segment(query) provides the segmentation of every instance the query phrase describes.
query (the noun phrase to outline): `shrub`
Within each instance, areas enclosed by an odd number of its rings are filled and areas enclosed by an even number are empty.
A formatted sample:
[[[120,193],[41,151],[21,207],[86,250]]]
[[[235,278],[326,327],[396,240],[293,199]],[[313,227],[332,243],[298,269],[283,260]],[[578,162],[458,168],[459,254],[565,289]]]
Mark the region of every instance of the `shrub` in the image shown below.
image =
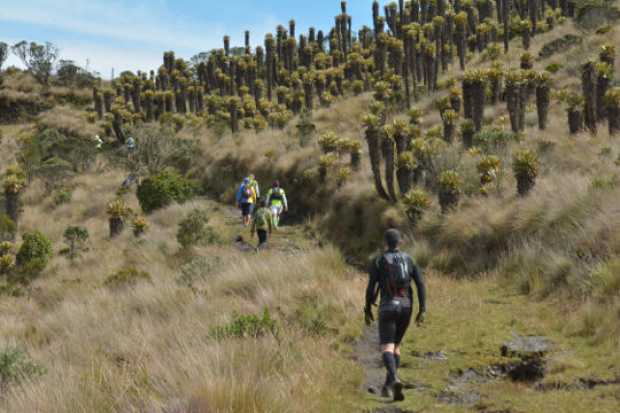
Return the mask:
[[[534,187],[536,178],[538,176],[539,164],[537,155],[530,150],[522,150],[513,155],[513,170],[517,183],[518,194],[524,196],[528,194],[530,190]]]
[[[217,256],[199,256],[191,259],[180,267],[180,273],[176,280],[176,282],[180,285],[192,288],[195,281],[203,280],[217,269],[221,265],[222,259]]]
[[[55,206],[59,206],[65,204],[70,203],[72,199],[73,194],[71,190],[63,188],[56,192],[53,197],[53,202]]]
[[[189,213],[187,217],[180,222],[177,234],[177,239],[183,248],[188,248],[194,246],[207,245],[219,242],[219,237],[212,227],[208,226],[209,218],[206,210],[202,209],[195,209]]]
[[[138,200],[143,211],[148,214],[156,210],[167,206],[174,202],[183,203],[192,197],[195,191],[195,187],[194,183],[182,176],[174,169],[168,168],[144,180],[138,187],[137,194]]]
[[[87,229],[83,227],[77,226],[69,226],[65,231],[63,236],[66,244],[68,245],[68,251],[67,255],[71,260],[78,256],[81,251],[85,249],[85,245],[89,238],[89,233]]]
[[[41,366],[31,361],[23,349],[12,346],[6,346],[0,353],[0,393],[5,394],[9,386],[13,384],[18,384],[25,379],[36,377],[45,374],[45,369]]]
[[[261,316],[252,314],[246,315],[234,315],[232,320],[228,324],[214,328],[211,332],[211,336],[217,339],[238,338],[258,338],[270,334],[277,337],[278,329],[277,322],[272,318],[267,308],[265,308]]]
[[[151,282],[152,280],[150,274],[144,271],[141,271],[136,268],[132,266],[133,267],[124,268],[109,276],[108,276],[104,282],[104,286],[111,289],[118,289],[127,287],[131,287],[136,285],[140,282]]]
[[[53,254],[52,247],[52,242],[44,235],[38,231],[23,234],[23,242],[19,249],[16,258],[16,263],[22,273],[27,277],[33,278],[44,270]]]
[[[421,219],[425,211],[430,207],[431,203],[430,199],[428,195],[424,190],[420,189],[413,189],[406,194],[403,199],[403,203],[404,205],[406,214],[411,223],[415,226]]]

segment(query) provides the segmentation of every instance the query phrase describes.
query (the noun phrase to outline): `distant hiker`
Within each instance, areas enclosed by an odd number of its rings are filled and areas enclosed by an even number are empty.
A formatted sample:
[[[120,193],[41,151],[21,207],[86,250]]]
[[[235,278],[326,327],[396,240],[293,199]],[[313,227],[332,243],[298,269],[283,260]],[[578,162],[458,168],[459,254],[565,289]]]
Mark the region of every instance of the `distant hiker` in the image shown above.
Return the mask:
[[[266,206],[270,209],[273,216],[275,228],[278,228],[279,224],[280,217],[282,213],[288,211],[288,203],[285,191],[280,186],[279,181],[275,181],[270,189],[267,194],[266,199]]]
[[[399,231],[390,228],[385,234],[386,251],[375,259],[371,264],[369,271],[369,280],[366,292],[365,319],[366,324],[370,325],[374,319],[372,307],[375,303],[379,292],[381,296],[379,310],[379,330],[382,358],[387,371],[387,376],[382,391],[382,397],[392,397],[396,401],[404,401],[403,386],[397,375],[397,370],[400,365],[401,343],[411,320],[413,304],[413,291],[411,285],[411,281],[415,282],[419,304],[419,310],[416,320],[417,325],[423,324],[426,308],[426,299],[425,284],[421,273],[411,257],[407,254],[400,251],[399,246],[401,238]]]
[[[136,149],[136,140],[130,136],[125,143],[125,144],[127,147],[127,153],[128,151],[130,155],[133,154]]]
[[[248,177],[248,178],[250,182],[250,186],[254,189],[256,197],[257,198],[261,197],[259,184],[257,182],[254,174],[250,174]]]
[[[251,236],[253,237],[255,232],[258,237],[258,244],[257,249],[259,249],[267,243],[268,237],[272,232],[274,224],[273,223],[273,216],[270,210],[260,204],[258,199],[257,203],[258,207],[255,211],[253,215],[251,231]]]
[[[94,140],[96,149],[99,150],[101,150],[104,142],[103,141],[100,137],[99,135],[95,135]]]
[[[249,178],[245,178],[239,188],[237,192],[236,199],[237,204],[241,211],[242,214],[243,226],[249,226],[254,206],[256,202],[256,194],[254,189],[252,186]]]

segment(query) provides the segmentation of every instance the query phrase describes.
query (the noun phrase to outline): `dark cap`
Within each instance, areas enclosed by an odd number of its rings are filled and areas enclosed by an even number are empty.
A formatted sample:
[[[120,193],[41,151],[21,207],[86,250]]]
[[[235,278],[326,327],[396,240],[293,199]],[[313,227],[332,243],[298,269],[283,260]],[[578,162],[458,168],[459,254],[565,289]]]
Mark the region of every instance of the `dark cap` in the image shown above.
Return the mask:
[[[388,247],[392,249],[397,248],[401,240],[401,236],[400,232],[396,229],[388,229],[385,233],[384,238],[386,243]]]

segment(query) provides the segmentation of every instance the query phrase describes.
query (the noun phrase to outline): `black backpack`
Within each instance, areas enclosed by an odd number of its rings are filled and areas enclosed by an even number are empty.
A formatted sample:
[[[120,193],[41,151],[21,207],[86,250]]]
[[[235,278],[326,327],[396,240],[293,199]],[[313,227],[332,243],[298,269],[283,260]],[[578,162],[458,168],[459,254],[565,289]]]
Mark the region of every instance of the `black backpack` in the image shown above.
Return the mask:
[[[393,297],[406,297],[411,281],[409,264],[407,259],[401,252],[386,252],[381,259],[382,266],[381,270],[385,279],[385,287],[389,295]]]

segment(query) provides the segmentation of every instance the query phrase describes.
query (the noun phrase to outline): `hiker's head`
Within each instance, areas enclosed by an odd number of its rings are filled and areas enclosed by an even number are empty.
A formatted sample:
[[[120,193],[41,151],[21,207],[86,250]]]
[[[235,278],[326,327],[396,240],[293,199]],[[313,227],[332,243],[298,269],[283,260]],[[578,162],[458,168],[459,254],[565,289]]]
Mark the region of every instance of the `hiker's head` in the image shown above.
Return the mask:
[[[243,182],[244,184],[248,184],[250,181],[249,177],[245,177],[247,178],[244,178]]]
[[[251,181],[255,180],[255,176],[254,174],[250,174],[248,177],[249,180]]]
[[[275,188],[279,188],[280,184],[278,180],[274,181],[272,185],[274,189]]]
[[[389,229],[385,232],[384,239],[386,244],[389,249],[394,249],[398,248],[399,245],[401,240],[401,235],[399,231],[395,229]]]

